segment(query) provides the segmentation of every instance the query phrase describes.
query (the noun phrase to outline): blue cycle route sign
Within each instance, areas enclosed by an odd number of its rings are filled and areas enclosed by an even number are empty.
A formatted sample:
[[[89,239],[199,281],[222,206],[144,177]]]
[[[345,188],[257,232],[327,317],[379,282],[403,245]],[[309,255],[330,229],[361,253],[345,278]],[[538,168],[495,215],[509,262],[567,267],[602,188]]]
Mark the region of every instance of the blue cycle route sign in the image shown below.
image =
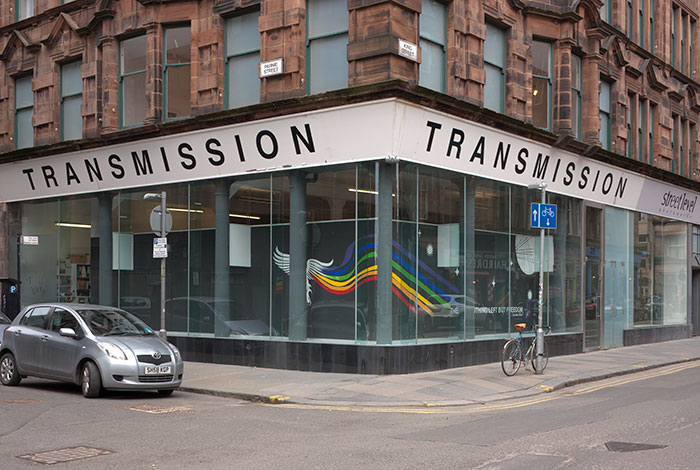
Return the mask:
[[[531,218],[531,228],[556,229],[557,223],[557,206],[554,204],[531,203],[531,208],[530,212]]]

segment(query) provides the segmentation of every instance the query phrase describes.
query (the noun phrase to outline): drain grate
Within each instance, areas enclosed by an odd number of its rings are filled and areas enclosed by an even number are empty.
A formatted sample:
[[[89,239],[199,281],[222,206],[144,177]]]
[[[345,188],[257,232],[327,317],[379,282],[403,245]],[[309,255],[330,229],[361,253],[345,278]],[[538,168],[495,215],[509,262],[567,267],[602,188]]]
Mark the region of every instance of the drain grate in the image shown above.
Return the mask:
[[[123,407],[129,410],[142,412],[152,414],[166,414],[187,413],[191,413],[195,411],[187,406],[167,406],[147,404],[139,404],[137,405],[132,405]]]
[[[36,463],[47,465],[51,465],[59,463],[63,463],[113,453],[112,451],[101,449],[80,446],[69,448],[61,449],[18,456],[18,458],[29,460]]]
[[[44,400],[29,399],[24,398],[26,399],[19,398],[21,399],[6,399],[0,400],[0,403],[11,404],[31,404],[42,403],[43,401]]]
[[[631,452],[648,450],[661,449],[666,448],[667,445],[648,444],[640,443],[629,443],[623,442],[611,441],[605,443],[606,448],[610,451],[615,452]]]

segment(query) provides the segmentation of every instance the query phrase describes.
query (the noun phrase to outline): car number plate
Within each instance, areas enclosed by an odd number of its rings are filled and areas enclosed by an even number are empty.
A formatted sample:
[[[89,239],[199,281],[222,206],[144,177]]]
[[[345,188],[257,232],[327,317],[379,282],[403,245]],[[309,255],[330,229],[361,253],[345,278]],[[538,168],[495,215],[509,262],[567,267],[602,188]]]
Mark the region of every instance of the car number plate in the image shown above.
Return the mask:
[[[166,374],[170,374],[171,372],[171,366],[146,366],[145,369],[145,374],[148,375]]]

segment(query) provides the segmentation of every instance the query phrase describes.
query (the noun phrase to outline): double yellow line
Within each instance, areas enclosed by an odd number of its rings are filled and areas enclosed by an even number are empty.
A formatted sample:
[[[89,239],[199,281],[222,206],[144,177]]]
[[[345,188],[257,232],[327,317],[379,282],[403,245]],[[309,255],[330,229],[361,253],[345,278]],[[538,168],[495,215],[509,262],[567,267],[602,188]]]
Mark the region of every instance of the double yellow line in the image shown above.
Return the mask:
[[[318,405],[285,403],[277,406],[282,406],[287,409],[337,411],[371,413],[431,414],[446,415],[460,415],[513,409],[525,407],[569,397],[582,395],[613,387],[672,374],[694,368],[700,367],[700,361],[696,361],[657,369],[651,369],[647,373],[631,375],[578,389],[572,392],[553,395],[548,394],[531,399],[514,402],[506,401],[483,404],[460,405],[450,406],[442,404],[426,403],[421,407],[386,407]],[[554,392],[554,387],[547,385],[540,385],[547,392]],[[638,367],[642,370],[647,368],[643,366]]]

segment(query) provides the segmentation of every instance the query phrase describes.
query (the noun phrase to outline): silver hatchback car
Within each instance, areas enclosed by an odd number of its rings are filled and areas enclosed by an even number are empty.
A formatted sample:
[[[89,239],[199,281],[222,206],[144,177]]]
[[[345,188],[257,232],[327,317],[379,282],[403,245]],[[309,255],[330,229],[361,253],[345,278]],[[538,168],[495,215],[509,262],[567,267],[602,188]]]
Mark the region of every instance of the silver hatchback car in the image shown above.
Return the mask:
[[[113,307],[84,304],[54,303],[45,303],[26,306],[4,332],[0,346],[0,381],[4,385],[18,385],[22,377],[33,376],[70,382],[80,385],[83,395],[88,398],[98,397],[102,390],[156,390],[162,395],[169,395],[180,386],[183,374],[183,364],[179,350],[173,345],[157,336],[146,324],[130,313]]]

